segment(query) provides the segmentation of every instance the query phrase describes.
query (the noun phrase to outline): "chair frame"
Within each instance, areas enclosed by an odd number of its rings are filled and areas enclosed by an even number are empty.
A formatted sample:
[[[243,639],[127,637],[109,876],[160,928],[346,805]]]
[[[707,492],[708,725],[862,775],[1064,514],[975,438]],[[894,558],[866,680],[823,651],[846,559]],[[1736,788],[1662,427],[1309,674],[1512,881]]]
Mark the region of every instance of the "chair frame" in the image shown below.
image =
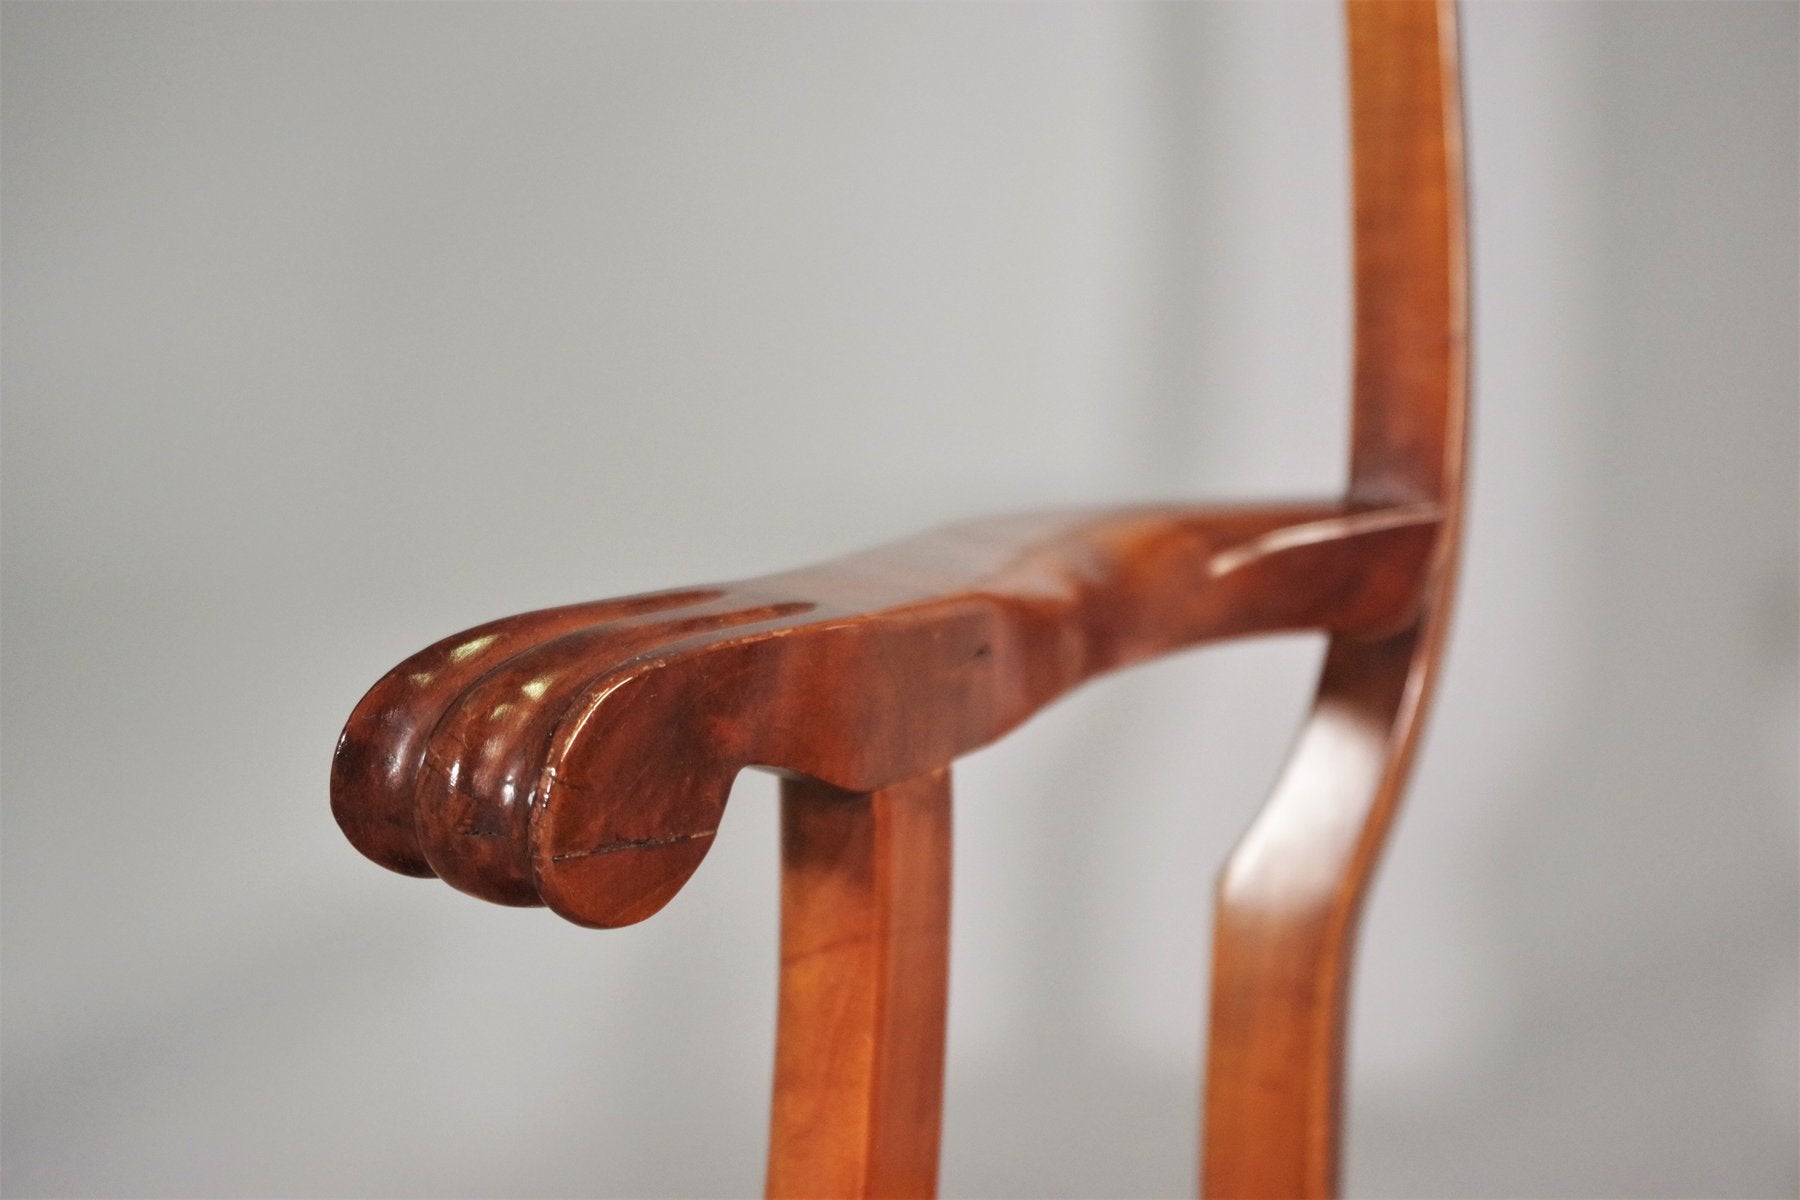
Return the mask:
[[[543,904],[578,924],[611,928],[645,919],[669,901],[707,853],[736,773],[754,765],[783,775],[780,1000],[767,1188],[771,1196],[923,1196],[935,1193],[943,1077],[950,885],[951,761],[1001,736],[1058,695],[1098,674],[1198,643],[1277,632],[1321,629],[1330,637],[1315,701],[1279,783],[1218,877],[1201,1187],[1208,1196],[1326,1196],[1337,1190],[1347,989],[1358,912],[1398,804],[1442,654],[1460,547],[1467,382],[1465,211],[1454,12],[1450,0],[1352,0],[1347,4],[1353,157],[1355,344],[1349,488],[1341,499],[1255,506],[1167,506],[1042,514],[967,523],[820,566],[746,581],[545,610],[486,624],[430,646],[385,675],[353,710],[332,764],[332,809],[349,840],[375,862],[507,905]]]

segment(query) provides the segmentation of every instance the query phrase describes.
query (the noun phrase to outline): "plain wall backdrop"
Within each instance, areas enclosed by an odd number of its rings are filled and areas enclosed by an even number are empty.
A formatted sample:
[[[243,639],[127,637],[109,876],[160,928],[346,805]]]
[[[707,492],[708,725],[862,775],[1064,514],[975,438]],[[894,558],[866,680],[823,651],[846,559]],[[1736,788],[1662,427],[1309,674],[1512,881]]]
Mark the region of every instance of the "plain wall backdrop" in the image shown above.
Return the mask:
[[[336,731],[365,687],[406,654],[463,626],[532,607],[776,570],[979,512],[1086,501],[1329,494],[1341,482],[1348,362],[1348,260],[1340,15],[1330,6],[6,4],[2,15],[3,231],[3,1176],[10,1195],[750,1195],[760,1187],[775,987],[776,837],[773,781],[745,776],[711,858],[674,905],[641,927],[599,934],[383,872],[357,857],[330,822],[325,780]],[[1366,923],[1356,996],[1347,1186],[1363,1196],[1792,1195],[1800,1185],[1800,829],[1797,825],[1797,5],[1477,3],[1464,24],[1477,277],[1474,493],[1466,581],[1439,710]],[[960,765],[945,1190],[960,1195],[1178,1195],[1191,1189],[1212,875],[1268,786],[1308,695],[1319,645],[1299,639],[1196,652],[1095,685]]]

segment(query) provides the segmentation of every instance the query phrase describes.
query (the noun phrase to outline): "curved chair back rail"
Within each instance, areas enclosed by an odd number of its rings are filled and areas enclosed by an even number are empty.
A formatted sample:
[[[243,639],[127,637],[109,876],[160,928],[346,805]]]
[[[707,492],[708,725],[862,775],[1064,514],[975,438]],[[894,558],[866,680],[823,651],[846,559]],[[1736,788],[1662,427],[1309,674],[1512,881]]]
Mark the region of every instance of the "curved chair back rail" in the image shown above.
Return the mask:
[[[1213,1196],[1323,1196],[1337,1191],[1347,991],[1356,919],[1407,776],[1442,654],[1460,549],[1466,444],[1468,315],[1464,178],[1458,49],[1452,0],[1348,0],[1355,261],[1351,498],[1434,502],[1443,514],[1416,618],[1405,628],[1380,638],[1333,633],[1312,710],[1273,794],[1228,860],[1217,886],[1203,1147],[1203,1191]]]
[[[581,924],[609,928],[645,919],[669,901],[707,854],[734,776],[750,765],[784,774],[781,999],[768,1186],[771,1195],[922,1195],[934,1191],[942,1084],[952,759],[999,737],[1064,692],[1097,674],[1198,643],[1284,631],[1325,630],[1331,637],[1317,699],[1284,776],[1220,876],[1204,1131],[1204,1190],[1218,1196],[1331,1194],[1336,1183],[1345,994],[1354,920],[1407,769],[1442,643],[1460,528],[1466,345],[1460,148],[1452,15],[1447,3],[1354,0],[1349,4],[1356,248],[1356,368],[1350,487],[1345,500],[1253,506],[1172,506],[1041,514],[971,522],[819,566],[740,582],[544,610],[483,625],[430,646],[383,676],[352,712],[332,766],[332,809],[351,843],[377,863],[507,905],[543,904]]]

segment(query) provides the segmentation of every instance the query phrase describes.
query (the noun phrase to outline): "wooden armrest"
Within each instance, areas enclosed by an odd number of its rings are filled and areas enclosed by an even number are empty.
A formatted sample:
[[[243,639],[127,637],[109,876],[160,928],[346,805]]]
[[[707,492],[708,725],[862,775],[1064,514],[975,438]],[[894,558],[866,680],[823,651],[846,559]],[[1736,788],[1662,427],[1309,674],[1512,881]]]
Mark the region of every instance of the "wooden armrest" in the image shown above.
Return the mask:
[[[351,715],[332,767],[333,810],[351,841],[375,861],[507,904],[545,904],[582,925],[616,926],[644,919],[668,901],[707,853],[735,774],[752,764],[784,773],[780,1013],[767,1185],[770,1196],[930,1195],[935,1185],[947,991],[951,759],[992,740],[1071,687],[1110,668],[1207,640],[1303,628],[1331,633],[1315,702],[1276,790],[1229,857],[1218,884],[1204,1121],[1203,1188],[1210,1196],[1326,1197],[1336,1190],[1348,977],[1358,913],[1403,788],[1443,650],[1460,537],[1467,393],[1467,287],[1456,34],[1451,0],[1352,0],[1347,4],[1355,242],[1355,343],[1348,500],[1283,506],[1148,508],[977,521],[808,569],[737,583],[536,612],[479,627],[420,652],[381,679]]]
[[[668,901],[706,855],[736,773],[756,765],[865,793],[920,776],[996,738],[1084,679],[1131,662],[1208,640],[1303,628],[1362,635],[1394,630],[1417,612],[1442,511],[1433,503],[1359,509],[1340,502],[1252,507],[1169,507],[1036,515],[966,523],[814,567],[735,583],[537,611],[480,626],[435,644],[392,669],[361,701],[346,724],[332,768],[332,808],[349,839],[375,862],[509,905],[544,904],[579,924],[612,927],[644,919]]]

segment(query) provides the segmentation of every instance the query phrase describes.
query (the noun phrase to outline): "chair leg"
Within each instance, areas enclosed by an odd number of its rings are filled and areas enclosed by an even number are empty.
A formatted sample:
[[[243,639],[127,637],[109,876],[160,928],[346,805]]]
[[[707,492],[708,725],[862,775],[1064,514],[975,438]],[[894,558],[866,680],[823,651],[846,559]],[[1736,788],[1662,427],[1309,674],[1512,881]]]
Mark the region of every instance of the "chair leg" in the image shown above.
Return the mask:
[[[780,994],[767,1192],[770,1197],[927,1197],[936,1191],[944,1062],[950,875],[950,782],[948,768],[872,793],[849,793],[809,779],[789,778],[782,783],[782,857]]]
[[[1408,630],[1376,640],[1334,639],[1327,653],[1315,706],[1273,794],[1227,862],[1217,889],[1211,1011],[1203,1139],[1203,1195],[1216,1200],[1321,1198],[1337,1195],[1348,984],[1358,915],[1403,789],[1442,641],[1441,609]]]

